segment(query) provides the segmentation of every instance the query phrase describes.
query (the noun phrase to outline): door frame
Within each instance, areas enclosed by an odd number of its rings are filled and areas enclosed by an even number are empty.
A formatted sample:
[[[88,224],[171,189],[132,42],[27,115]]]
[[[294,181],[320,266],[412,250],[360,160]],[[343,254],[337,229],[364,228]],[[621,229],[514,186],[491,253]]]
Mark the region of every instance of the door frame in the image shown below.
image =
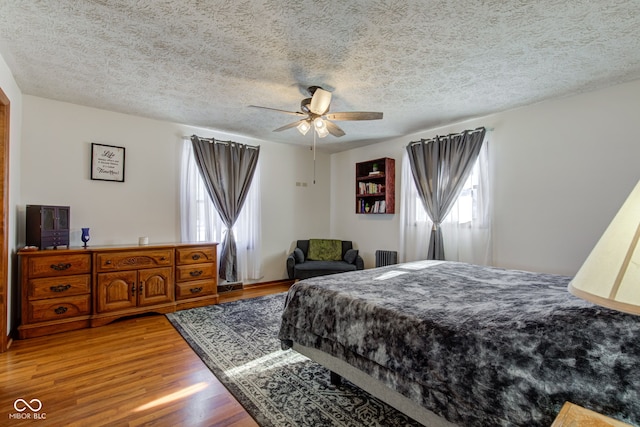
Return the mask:
[[[5,352],[8,348],[10,344],[10,340],[8,326],[8,306],[10,302],[8,300],[10,284],[8,280],[9,257],[8,250],[9,202],[9,162],[10,128],[10,101],[8,97],[0,87],[0,196],[1,200],[0,207],[0,336],[0,352]]]

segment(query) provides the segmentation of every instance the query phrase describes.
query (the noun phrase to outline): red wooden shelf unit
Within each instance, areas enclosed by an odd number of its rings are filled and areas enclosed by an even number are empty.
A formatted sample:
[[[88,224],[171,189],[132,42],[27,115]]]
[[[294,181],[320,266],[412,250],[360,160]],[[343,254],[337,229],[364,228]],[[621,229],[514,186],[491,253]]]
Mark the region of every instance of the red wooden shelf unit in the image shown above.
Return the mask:
[[[356,194],[356,203],[355,210],[356,214],[395,214],[395,160],[391,158],[381,158],[372,160],[356,163],[356,186],[355,190]]]

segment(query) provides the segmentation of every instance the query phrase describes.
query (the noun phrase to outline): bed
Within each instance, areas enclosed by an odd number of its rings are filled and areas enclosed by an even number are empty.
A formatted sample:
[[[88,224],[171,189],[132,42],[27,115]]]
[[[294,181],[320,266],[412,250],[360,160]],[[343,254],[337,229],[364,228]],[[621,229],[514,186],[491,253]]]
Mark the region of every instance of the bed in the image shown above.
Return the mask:
[[[296,283],[290,288],[283,314],[279,337],[284,348],[291,348],[306,355],[427,426],[550,426],[565,401],[569,401],[625,422],[640,426],[640,317],[603,308],[573,296],[567,290],[570,277],[443,261],[419,261],[410,263],[307,279]]]

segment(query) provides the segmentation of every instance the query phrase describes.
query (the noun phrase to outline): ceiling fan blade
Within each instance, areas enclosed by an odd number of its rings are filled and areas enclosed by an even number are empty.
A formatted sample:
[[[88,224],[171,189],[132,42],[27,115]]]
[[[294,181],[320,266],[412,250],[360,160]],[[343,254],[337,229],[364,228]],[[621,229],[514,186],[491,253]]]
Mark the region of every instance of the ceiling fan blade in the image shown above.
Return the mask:
[[[383,112],[335,112],[335,113],[326,114],[326,118],[330,120],[346,121],[349,120],[377,120],[383,118]]]
[[[326,127],[330,134],[336,137],[340,137],[345,135],[345,132],[337,125],[327,120],[325,120]]]
[[[301,112],[295,112],[284,110],[274,108],[259,106],[253,105],[249,105],[249,107],[256,108],[265,109],[269,110],[288,114],[293,115],[304,117],[308,115]]]
[[[309,108],[311,112],[318,115],[322,115],[328,111],[330,104],[332,96],[330,92],[320,88],[316,88],[313,94]]]
[[[274,130],[272,131],[274,132],[278,132],[292,128],[297,126],[302,122],[306,121],[307,120],[301,120],[291,123],[288,124]]]

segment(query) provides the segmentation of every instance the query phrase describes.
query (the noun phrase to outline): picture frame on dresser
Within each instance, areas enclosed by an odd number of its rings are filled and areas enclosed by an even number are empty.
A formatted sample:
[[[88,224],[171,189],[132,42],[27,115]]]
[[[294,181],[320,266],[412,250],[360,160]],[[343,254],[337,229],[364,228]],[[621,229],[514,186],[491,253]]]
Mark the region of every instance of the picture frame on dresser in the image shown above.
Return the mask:
[[[121,182],[125,182],[125,147],[101,144],[95,143],[91,143],[91,172],[90,176],[91,180],[95,180]]]

